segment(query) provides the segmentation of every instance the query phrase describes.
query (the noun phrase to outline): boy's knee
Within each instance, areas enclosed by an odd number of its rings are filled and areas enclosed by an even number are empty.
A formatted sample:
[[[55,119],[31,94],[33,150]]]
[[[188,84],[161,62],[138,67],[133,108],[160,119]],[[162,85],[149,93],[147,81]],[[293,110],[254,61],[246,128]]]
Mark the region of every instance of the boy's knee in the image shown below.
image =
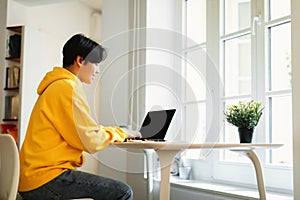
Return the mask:
[[[128,185],[124,183],[123,182],[121,191],[123,192],[122,197],[121,199],[124,200],[132,200],[133,198],[133,193],[132,188]]]

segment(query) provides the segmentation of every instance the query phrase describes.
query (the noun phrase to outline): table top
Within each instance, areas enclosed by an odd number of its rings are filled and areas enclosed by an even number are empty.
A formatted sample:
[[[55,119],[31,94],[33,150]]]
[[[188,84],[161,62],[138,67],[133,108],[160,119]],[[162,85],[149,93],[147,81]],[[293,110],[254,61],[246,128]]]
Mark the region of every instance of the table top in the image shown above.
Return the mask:
[[[272,148],[278,148],[284,145],[282,144],[258,143],[204,143],[196,143],[192,144],[188,143],[171,141],[162,142],[144,141],[131,141],[127,142],[117,142],[112,144],[112,146],[123,148],[144,149],[166,150],[171,150],[192,149],[224,149],[237,150],[265,148],[267,149]]]

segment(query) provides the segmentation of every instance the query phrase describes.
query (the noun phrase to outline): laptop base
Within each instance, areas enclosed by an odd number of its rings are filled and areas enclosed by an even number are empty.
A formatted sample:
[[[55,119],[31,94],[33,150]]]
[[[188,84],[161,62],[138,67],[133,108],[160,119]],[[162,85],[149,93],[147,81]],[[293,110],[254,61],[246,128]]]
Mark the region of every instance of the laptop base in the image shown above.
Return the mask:
[[[164,142],[167,140],[161,139],[153,139],[139,138],[127,138],[123,141],[125,142],[140,141],[147,141],[160,142]]]

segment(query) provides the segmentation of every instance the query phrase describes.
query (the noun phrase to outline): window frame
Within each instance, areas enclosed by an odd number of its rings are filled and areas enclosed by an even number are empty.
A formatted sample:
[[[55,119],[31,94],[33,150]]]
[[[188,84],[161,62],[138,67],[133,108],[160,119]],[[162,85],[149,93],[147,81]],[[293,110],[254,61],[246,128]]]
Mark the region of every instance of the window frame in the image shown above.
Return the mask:
[[[283,94],[292,95],[292,89],[280,92],[274,91],[268,91],[260,88],[266,88],[268,84],[265,84],[266,74],[265,67],[260,67],[265,65],[267,56],[266,46],[267,48],[267,35],[265,34],[268,27],[283,23],[290,23],[292,16],[287,16],[267,22],[265,22],[265,14],[270,14],[265,11],[265,4],[267,0],[262,1],[258,0],[251,0],[251,19],[261,19],[250,23],[254,26],[225,35],[218,34],[224,30],[224,20],[221,26],[221,19],[219,15],[225,14],[221,9],[224,0],[207,0],[206,3],[207,8],[206,13],[207,24],[206,42],[196,45],[199,46],[206,46],[208,54],[213,58],[216,66],[224,66],[224,47],[222,44],[223,41],[234,38],[241,35],[251,34],[251,75],[252,79],[251,86],[252,89],[250,95],[232,96],[227,97],[220,95],[220,101],[223,102],[230,99],[241,98],[252,98],[266,103],[266,98],[270,95]],[[222,160],[223,151],[217,151],[210,154],[206,164],[187,154],[187,158],[194,166],[201,167],[208,172],[204,178],[207,180],[219,182],[227,182],[231,184],[245,183],[253,187],[256,182],[253,173],[253,168],[250,162],[248,163],[230,162]],[[291,179],[293,178],[292,166],[276,165],[268,163],[267,156],[268,150],[261,150],[256,152],[259,155],[264,172],[265,183],[266,187],[283,192],[292,193],[293,188]],[[267,119],[261,118],[260,125],[256,128],[256,132],[264,132],[267,130]],[[268,141],[267,134],[257,134],[255,142],[264,142]],[[273,177],[275,172],[282,178],[279,183],[274,182]],[[184,0],[185,12],[185,16],[188,11],[185,3],[189,0]],[[182,51],[188,52],[193,50],[193,48],[186,48]],[[221,67],[217,70],[224,76],[224,71]],[[222,116],[222,109],[219,109],[220,119]],[[213,28],[217,22],[219,29]],[[211,31],[219,30],[217,35]],[[183,15],[183,24],[186,25],[185,19]],[[196,179],[204,177],[196,176]],[[235,182],[231,180],[240,180]],[[185,26],[184,34],[187,27]],[[211,74],[207,74],[208,78]],[[217,16],[211,16],[215,14]],[[214,24],[214,26],[208,26]],[[215,12],[220,10],[220,12]],[[284,185],[287,187],[282,187]]]

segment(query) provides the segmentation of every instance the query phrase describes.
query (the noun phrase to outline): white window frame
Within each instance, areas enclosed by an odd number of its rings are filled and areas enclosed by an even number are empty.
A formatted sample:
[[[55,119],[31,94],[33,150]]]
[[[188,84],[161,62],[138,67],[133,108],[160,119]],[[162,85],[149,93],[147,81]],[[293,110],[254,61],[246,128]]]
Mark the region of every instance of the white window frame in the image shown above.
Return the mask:
[[[251,95],[246,95],[245,97],[259,100],[265,103],[265,98],[273,92],[267,93],[263,90],[258,90],[258,88],[265,87],[265,68],[260,66],[265,66],[265,51],[266,41],[264,32],[266,27],[271,25],[274,23],[267,23],[265,24],[263,20],[265,11],[264,6],[264,0],[251,0],[251,20],[255,17],[260,17],[261,19],[260,26],[258,23],[254,23],[255,27],[251,27],[247,29],[239,31],[234,34],[229,34],[221,37],[214,31],[219,31],[219,23],[220,19],[219,14],[220,4],[222,0],[207,0],[206,4],[207,6],[207,38],[206,43],[199,44],[199,46],[206,45],[207,51],[210,56],[214,61],[217,66],[222,65],[223,59],[221,54],[222,50],[221,42],[226,39],[233,37],[237,34],[251,33],[254,29],[255,33],[251,37],[251,46],[252,80],[257,80],[252,82],[252,90]],[[226,182],[232,184],[244,183],[250,187],[254,187],[256,180],[253,171],[253,166],[249,163],[228,162],[220,160],[222,153],[220,150],[212,153],[209,159],[203,162],[199,160],[190,159],[194,166],[202,167],[202,171],[206,171],[206,175],[200,175],[196,177],[212,181],[221,182]],[[291,193],[293,188],[291,179],[293,178],[292,166],[282,166],[270,164],[267,163],[267,150],[257,151],[260,158],[264,172],[265,184],[268,189]],[[266,120],[261,118],[260,125],[255,132],[263,132],[266,130]],[[264,142],[268,141],[265,134],[259,134],[254,142]],[[290,15],[274,22],[275,23],[279,23],[283,21],[290,21]],[[194,48],[188,48],[183,50],[186,51],[192,50]],[[228,98],[221,98],[220,101],[224,101]],[[275,174],[279,179],[274,179]],[[221,74],[222,72],[221,67],[219,69]],[[210,79],[209,72],[207,73],[209,79]],[[218,113],[222,114],[221,109]],[[186,24],[184,20],[182,24]],[[232,99],[236,97],[228,97]]]

